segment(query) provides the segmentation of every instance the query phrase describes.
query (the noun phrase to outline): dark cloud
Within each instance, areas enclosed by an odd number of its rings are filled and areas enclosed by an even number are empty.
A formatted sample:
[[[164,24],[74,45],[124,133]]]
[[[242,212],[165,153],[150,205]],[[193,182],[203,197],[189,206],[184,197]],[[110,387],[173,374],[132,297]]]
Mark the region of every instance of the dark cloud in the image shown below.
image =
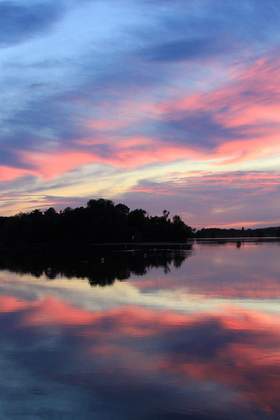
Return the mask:
[[[11,140],[11,138],[6,138],[5,141],[7,143],[1,146],[0,162],[0,166],[8,166],[21,169],[26,168],[32,168],[32,165],[28,164],[22,160],[21,156],[17,152],[16,148],[14,148],[10,143],[9,145],[9,140]],[[25,143],[28,144],[28,142]]]
[[[226,46],[221,44],[216,40],[209,38],[196,38],[190,39],[177,40],[160,44],[147,49],[143,51],[143,57],[150,60],[166,62],[178,61],[182,61],[190,59],[197,59],[205,58],[223,53],[226,51]]]
[[[159,127],[163,139],[171,140],[181,143],[206,148],[212,147],[222,142],[229,140],[252,138],[252,134],[253,126],[226,127],[215,119],[215,114],[210,111],[205,111],[199,110],[195,112],[188,112],[171,115],[166,117],[162,123],[162,127]],[[257,135],[257,129],[255,131],[254,135]]]
[[[43,32],[51,27],[59,18],[63,13],[63,7],[56,2],[43,2],[31,5],[27,4],[23,5],[15,1],[2,1],[0,4],[0,26],[1,30],[0,35],[0,46],[4,47],[22,42],[34,36]]]
[[[246,0],[242,1],[224,0],[197,0],[189,1],[187,5],[183,0],[178,0],[175,4],[175,9],[173,2],[164,2],[165,6],[161,22],[167,33],[183,34],[187,37],[193,37],[197,35],[214,39],[224,45],[227,44],[230,48],[230,43],[234,40],[240,42],[244,47],[250,40],[254,44],[273,41],[278,30],[280,14],[277,0],[269,0],[264,4],[258,0]],[[158,1],[156,3],[162,5],[162,2]]]

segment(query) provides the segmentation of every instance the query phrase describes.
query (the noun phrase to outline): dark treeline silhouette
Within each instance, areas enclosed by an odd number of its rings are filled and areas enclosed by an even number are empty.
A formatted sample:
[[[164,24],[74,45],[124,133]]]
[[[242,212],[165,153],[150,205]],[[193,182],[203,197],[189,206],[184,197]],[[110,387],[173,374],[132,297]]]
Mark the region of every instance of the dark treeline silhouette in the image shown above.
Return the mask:
[[[61,252],[59,249],[38,248],[30,249],[28,253],[17,252],[11,249],[5,251],[0,254],[0,270],[7,270],[20,274],[29,274],[39,278],[44,275],[50,280],[55,279],[60,277],[86,279],[93,286],[103,286],[112,285],[116,280],[121,281],[127,280],[133,275],[140,276],[145,275],[151,268],[162,268],[165,273],[173,269],[179,268],[183,262],[193,252],[191,243],[186,249],[182,250],[167,249],[159,251],[150,249],[123,251],[108,250],[107,252],[97,250],[94,254],[88,249],[74,250],[70,248]]]
[[[46,243],[54,243],[59,241],[77,243],[105,243],[128,242],[182,242],[193,236],[193,230],[183,222],[177,214],[171,218],[169,212],[165,210],[161,216],[149,216],[145,210],[141,209],[131,210],[124,204],[114,204],[111,200],[99,199],[88,201],[87,206],[73,209],[68,208],[58,213],[53,207],[45,211],[35,210],[29,213],[21,213],[14,216],[0,218],[0,243],[5,244]]]
[[[164,210],[161,216],[149,216],[145,210],[141,209],[130,210],[125,204],[114,204],[111,200],[101,199],[89,200],[85,207],[67,208],[58,212],[53,208],[43,211],[38,209],[28,213],[22,213],[9,217],[0,217],[0,247],[10,246],[22,248],[31,244],[58,244],[71,244],[76,247],[85,244],[89,245],[109,243],[139,243],[166,242],[183,243],[192,238],[231,238],[254,237],[280,237],[280,227],[275,227],[252,229],[235,229],[205,228],[197,231],[184,223],[178,215],[171,217],[169,212]]]
[[[246,229],[245,228],[239,229],[232,229],[210,228],[206,228],[196,231],[196,238],[240,238],[255,238],[276,237],[280,237],[280,227],[266,227],[268,228]]]

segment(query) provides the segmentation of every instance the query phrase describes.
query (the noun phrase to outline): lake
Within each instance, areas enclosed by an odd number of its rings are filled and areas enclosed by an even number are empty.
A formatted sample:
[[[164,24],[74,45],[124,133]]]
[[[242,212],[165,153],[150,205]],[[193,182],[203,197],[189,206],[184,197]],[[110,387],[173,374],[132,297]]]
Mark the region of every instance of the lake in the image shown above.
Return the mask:
[[[10,419],[182,420],[280,419],[280,242],[245,242],[207,241],[188,246],[185,250],[143,250],[116,252],[78,262],[57,257],[54,261],[14,259],[0,262],[0,419]]]

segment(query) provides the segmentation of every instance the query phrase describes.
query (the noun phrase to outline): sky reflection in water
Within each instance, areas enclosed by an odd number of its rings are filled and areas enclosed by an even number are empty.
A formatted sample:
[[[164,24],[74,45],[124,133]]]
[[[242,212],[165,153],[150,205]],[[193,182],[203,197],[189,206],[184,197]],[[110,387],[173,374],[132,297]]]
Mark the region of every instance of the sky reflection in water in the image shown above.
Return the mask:
[[[0,389],[1,393],[0,418],[55,419],[150,419],[280,419],[280,284],[279,243],[245,243],[240,248],[231,243],[222,245],[212,244],[195,245],[181,265],[170,261],[168,265],[148,268],[143,276],[132,274],[127,281],[116,281],[108,287],[91,287],[87,280],[59,278],[51,281],[45,276],[37,278],[29,274],[17,274],[4,270],[0,272],[0,364],[1,372]]]

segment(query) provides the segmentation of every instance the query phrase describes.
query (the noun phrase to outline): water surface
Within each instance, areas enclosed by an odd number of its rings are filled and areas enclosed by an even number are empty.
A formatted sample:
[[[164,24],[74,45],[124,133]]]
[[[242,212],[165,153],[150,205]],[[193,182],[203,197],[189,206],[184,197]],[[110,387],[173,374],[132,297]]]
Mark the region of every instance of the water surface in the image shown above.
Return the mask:
[[[239,242],[193,244],[185,250],[140,251],[116,253],[88,260],[70,261],[57,257],[55,261],[13,259],[0,261],[0,370],[0,417],[4,419],[51,419],[144,420],[219,419],[223,420],[280,419],[280,247],[278,242]]]

